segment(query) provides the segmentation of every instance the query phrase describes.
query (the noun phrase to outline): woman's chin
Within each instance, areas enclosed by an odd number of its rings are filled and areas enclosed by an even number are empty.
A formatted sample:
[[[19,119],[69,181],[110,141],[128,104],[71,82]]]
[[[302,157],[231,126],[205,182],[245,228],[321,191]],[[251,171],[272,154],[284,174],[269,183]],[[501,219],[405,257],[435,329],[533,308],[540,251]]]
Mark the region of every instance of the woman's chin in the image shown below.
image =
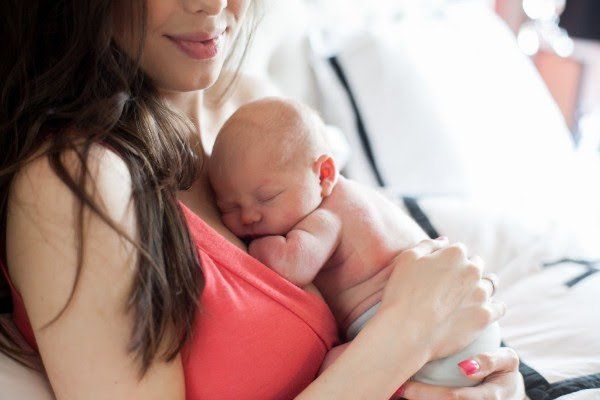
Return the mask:
[[[201,74],[196,71],[188,74],[183,73],[171,79],[160,82],[156,82],[156,85],[166,92],[191,92],[206,89],[212,86],[217,80],[219,76],[220,66],[215,65],[213,66],[205,66]]]
[[[188,92],[201,90],[206,89],[210,87],[217,81],[218,77],[218,73],[216,72],[210,75],[206,74],[199,76],[193,78],[186,82],[182,82],[175,90],[181,92]]]

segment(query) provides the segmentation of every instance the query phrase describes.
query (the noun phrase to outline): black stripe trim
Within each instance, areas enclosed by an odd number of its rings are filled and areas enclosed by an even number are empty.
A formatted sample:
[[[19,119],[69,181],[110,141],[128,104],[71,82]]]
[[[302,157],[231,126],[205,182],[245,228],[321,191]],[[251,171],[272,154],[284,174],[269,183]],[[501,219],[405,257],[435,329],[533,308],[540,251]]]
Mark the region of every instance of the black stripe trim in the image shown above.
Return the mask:
[[[570,280],[565,283],[567,287],[571,288],[579,283],[585,279],[600,271],[600,270],[594,268],[590,268],[589,270]]]
[[[351,105],[355,118],[355,123],[363,147],[374,174],[379,186],[386,187],[385,182],[375,160],[374,153],[364,124],[363,119],[358,107],[356,100],[345,73],[342,68],[337,57],[333,55],[328,61],[345,90]]]
[[[521,360],[519,361],[519,371],[524,378],[525,391],[528,397],[532,400],[552,400],[557,399],[562,396],[584,390],[595,389],[600,389],[600,374],[592,374],[569,379],[550,384],[541,374]],[[500,346],[507,347],[503,341]]]
[[[523,377],[524,381],[525,389],[526,394],[533,400],[537,396],[539,396],[540,391],[545,390],[541,388],[546,388],[551,385],[545,378],[534,369],[525,363],[520,360],[519,367],[519,371]]]
[[[526,383],[526,394],[530,397],[531,400],[552,400],[557,399],[563,396],[578,392],[578,391],[594,389],[600,389],[600,374],[593,374],[565,380],[550,384],[546,380],[546,384],[541,383],[528,388]],[[524,376],[526,382],[528,377]]]
[[[525,390],[528,396],[530,396],[530,392],[535,392],[536,389],[540,387],[546,387],[551,384],[540,374],[534,369],[528,365],[519,358],[519,371],[523,377],[524,380]],[[501,347],[508,347],[502,340]]]
[[[403,197],[402,200],[410,215],[415,221],[427,234],[430,238],[434,239],[440,237],[440,235],[436,229],[435,229],[430,220],[419,205],[416,199],[412,197]]]
[[[571,263],[583,265],[589,267],[600,267],[600,260],[575,259],[571,258],[564,258],[550,262],[546,262],[541,265],[544,267],[549,267],[558,265],[564,263]]]
[[[564,283],[564,285],[570,288],[574,287],[576,285],[585,279],[591,276],[600,271],[600,260],[573,259],[571,258],[564,258],[550,262],[546,262],[541,265],[546,268],[556,266],[561,264],[566,263],[578,264],[586,267],[586,271]]]

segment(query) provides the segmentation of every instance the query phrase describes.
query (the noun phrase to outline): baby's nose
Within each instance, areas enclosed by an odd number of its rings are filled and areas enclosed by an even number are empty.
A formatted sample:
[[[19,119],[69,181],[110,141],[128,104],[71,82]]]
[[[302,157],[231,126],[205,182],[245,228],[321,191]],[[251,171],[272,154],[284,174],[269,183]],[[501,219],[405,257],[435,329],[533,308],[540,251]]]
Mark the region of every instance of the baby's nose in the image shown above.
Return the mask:
[[[261,221],[262,217],[260,213],[254,210],[244,210],[241,215],[241,217],[243,224],[248,225],[259,222]]]

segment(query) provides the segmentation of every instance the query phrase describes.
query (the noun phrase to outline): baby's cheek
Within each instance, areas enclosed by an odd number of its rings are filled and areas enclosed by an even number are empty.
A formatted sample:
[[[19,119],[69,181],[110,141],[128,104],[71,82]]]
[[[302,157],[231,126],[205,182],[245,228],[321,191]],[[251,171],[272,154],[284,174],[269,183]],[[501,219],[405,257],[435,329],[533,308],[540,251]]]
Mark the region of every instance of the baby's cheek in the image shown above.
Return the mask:
[[[223,222],[226,227],[230,230],[234,232],[236,231],[239,224],[237,222],[237,218],[235,214],[236,213],[226,213],[221,215],[222,222]]]
[[[281,234],[282,222],[283,218],[281,210],[272,208],[261,210],[261,220],[258,225],[260,226],[261,230],[274,234]]]
[[[303,217],[302,210],[298,208],[287,208],[281,212],[278,216],[278,222],[282,229],[288,231],[292,229]]]

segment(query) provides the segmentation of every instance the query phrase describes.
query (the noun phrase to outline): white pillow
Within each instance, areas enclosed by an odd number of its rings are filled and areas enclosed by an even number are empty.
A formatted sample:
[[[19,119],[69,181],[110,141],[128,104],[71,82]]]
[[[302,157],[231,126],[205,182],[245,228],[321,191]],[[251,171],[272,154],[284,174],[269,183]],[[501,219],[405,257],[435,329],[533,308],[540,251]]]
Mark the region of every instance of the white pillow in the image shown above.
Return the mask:
[[[423,199],[417,202],[422,216],[436,232],[466,244],[472,254],[477,254],[485,260],[486,271],[496,273],[500,279],[496,297],[508,305],[507,313],[500,321],[502,337],[506,345],[514,348],[521,358],[521,368],[529,397],[533,400],[552,399],[571,393],[570,399],[591,399],[588,394],[600,395],[600,341],[597,334],[600,329],[600,315],[598,308],[600,281],[600,247],[592,241],[588,242],[588,233],[579,229],[536,218],[526,214],[505,213],[462,199],[440,197]]]
[[[565,199],[561,194],[571,195],[571,185],[587,186],[591,175],[582,175],[575,167],[575,154],[569,132],[558,109],[530,60],[519,52],[513,35],[494,13],[481,4],[462,1],[446,6],[445,11],[433,15],[411,14],[392,22],[380,24],[347,40],[334,52],[354,96],[371,144],[377,165],[386,183],[394,192],[413,195],[450,194],[470,195],[492,202],[520,206],[530,205],[548,212]],[[317,56],[314,67],[321,94],[321,111],[327,123],[339,126],[348,135],[354,155],[347,169],[350,177],[368,183],[376,183],[362,147],[348,95],[326,54]]]

